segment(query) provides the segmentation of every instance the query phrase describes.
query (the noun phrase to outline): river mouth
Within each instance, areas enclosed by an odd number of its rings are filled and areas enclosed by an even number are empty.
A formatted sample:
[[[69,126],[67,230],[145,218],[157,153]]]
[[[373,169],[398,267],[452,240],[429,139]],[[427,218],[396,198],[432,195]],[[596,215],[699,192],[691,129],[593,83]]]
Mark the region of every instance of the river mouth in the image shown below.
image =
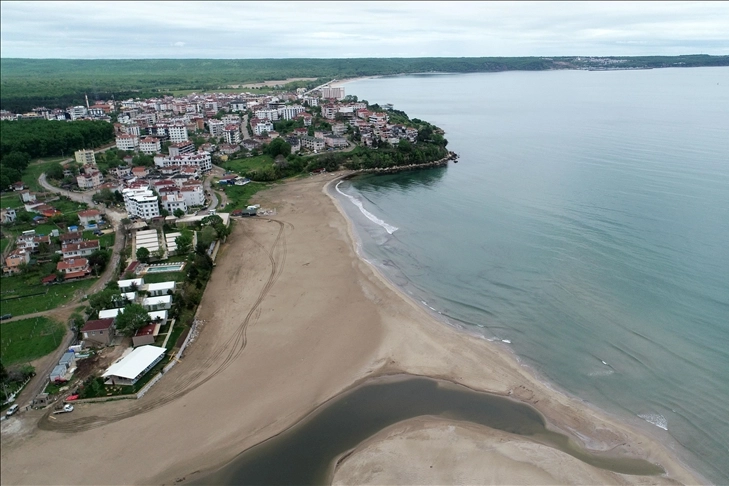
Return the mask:
[[[335,460],[384,428],[405,420],[421,416],[435,416],[453,420],[471,422],[522,436],[558,449],[598,468],[631,475],[656,475],[665,472],[660,466],[641,459],[619,458],[589,453],[563,435],[546,429],[543,417],[533,408],[508,398],[471,390],[460,385],[428,378],[405,375],[374,378],[324,404],[302,421],[280,434],[243,452],[229,464],[214,472],[189,483],[200,484],[238,485],[243,484],[278,485],[329,484]]]

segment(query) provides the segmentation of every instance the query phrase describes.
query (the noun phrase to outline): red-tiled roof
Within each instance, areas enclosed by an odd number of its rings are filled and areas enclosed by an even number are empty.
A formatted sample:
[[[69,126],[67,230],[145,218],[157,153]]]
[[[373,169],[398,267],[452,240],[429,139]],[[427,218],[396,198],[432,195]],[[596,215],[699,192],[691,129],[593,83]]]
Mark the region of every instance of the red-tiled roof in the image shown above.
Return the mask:
[[[107,329],[112,326],[114,322],[114,318],[108,318],[102,319],[88,321],[81,330],[82,332],[86,332],[98,330],[103,330]]]
[[[80,278],[85,276],[87,272],[82,271],[79,271],[75,272],[71,272],[64,275],[64,279],[67,280],[75,278]]]
[[[88,210],[80,211],[78,214],[79,217],[95,217],[100,215],[100,211],[99,211],[95,209],[90,209]]]

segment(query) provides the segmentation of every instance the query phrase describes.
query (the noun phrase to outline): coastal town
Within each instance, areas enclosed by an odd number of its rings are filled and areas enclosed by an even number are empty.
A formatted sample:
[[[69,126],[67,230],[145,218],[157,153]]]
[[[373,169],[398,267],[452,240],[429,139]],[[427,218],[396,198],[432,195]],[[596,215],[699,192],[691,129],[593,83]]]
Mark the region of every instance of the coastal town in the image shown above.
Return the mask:
[[[113,126],[114,141],[98,147],[74,150],[73,157],[45,164],[38,180],[14,181],[2,191],[3,328],[2,359],[5,371],[3,410],[61,408],[63,403],[140,397],[176,363],[197,331],[196,311],[219,250],[230,233],[232,219],[275,212],[250,203],[238,194],[264,182],[301,173],[314,174],[343,167],[332,155],[393,150],[410,155],[415,147],[435,141],[445,147],[441,132],[386,105],[381,107],[345,94],[344,88],[330,83],[311,89],[252,91],[96,102],[62,109],[37,108],[25,114],[0,113],[7,122],[41,119],[57,122],[106,122]],[[442,165],[454,155],[440,150],[400,166],[405,159],[389,159],[376,170]]]

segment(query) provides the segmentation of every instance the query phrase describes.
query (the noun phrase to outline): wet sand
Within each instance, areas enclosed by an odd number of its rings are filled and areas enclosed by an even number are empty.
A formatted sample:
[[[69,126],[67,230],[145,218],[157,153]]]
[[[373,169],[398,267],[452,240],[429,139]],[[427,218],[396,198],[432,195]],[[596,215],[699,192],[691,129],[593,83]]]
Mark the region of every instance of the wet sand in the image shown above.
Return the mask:
[[[541,411],[552,429],[566,434],[587,449],[628,457],[640,457],[661,465],[668,472],[662,477],[619,476],[619,483],[697,483],[705,482],[681,465],[659,442],[539,382],[507,352],[493,344],[449,328],[408,299],[356,255],[349,224],[323,186],[337,176],[325,174],[289,182],[258,194],[255,202],[278,211],[274,218],[258,217],[238,221],[228,242],[223,246],[198,314],[206,322],[183,360],[141,400],[78,405],[74,412],[49,421],[40,411],[17,415],[24,427],[2,428],[1,475],[3,484],[173,484],[221,467],[242,451],[292,426],[317,406],[373,375],[402,373],[430,376],[519,399]],[[491,429],[450,424],[441,419],[422,418],[389,428],[360,446],[339,465],[334,482],[352,484],[362,481],[411,483],[451,481],[447,478],[484,478],[476,482],[544,483],[549,476],[557,482],[604,483],[604,472],[564,458],[556,451]],[[416,465],[426,465],[445,442],[478,449],[475,444],[503,444],[496,457],[512,454],[512,460],[493,477],[493,463],[476,453],[445,455],[437,475],[425,477],[416,469],[404,469],[395,476],[366,476],[367,471],[392,471],[394,454]],[[31,425],[40,418],[40,428]]]

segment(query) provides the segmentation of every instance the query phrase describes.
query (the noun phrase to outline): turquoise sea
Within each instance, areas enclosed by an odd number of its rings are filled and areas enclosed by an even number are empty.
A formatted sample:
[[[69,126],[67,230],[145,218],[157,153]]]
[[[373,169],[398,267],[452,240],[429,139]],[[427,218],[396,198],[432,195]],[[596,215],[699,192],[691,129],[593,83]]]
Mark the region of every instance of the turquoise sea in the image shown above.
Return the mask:
[[[729,67],[596,72],[570,71],[411,75],[354,81],[345,85],[346,92],[373,103],[393,103],[395,108],[444,128],[450,149],[460,154],[459,162],[446,168],[384,176],[366,176],[339,184],[341,203],[354,222],[363,255],[415,299],[453,324],[509,347],[523,363],[553,385],[635,425],[660,438],[711,482],[729,484],[729,95]]]

